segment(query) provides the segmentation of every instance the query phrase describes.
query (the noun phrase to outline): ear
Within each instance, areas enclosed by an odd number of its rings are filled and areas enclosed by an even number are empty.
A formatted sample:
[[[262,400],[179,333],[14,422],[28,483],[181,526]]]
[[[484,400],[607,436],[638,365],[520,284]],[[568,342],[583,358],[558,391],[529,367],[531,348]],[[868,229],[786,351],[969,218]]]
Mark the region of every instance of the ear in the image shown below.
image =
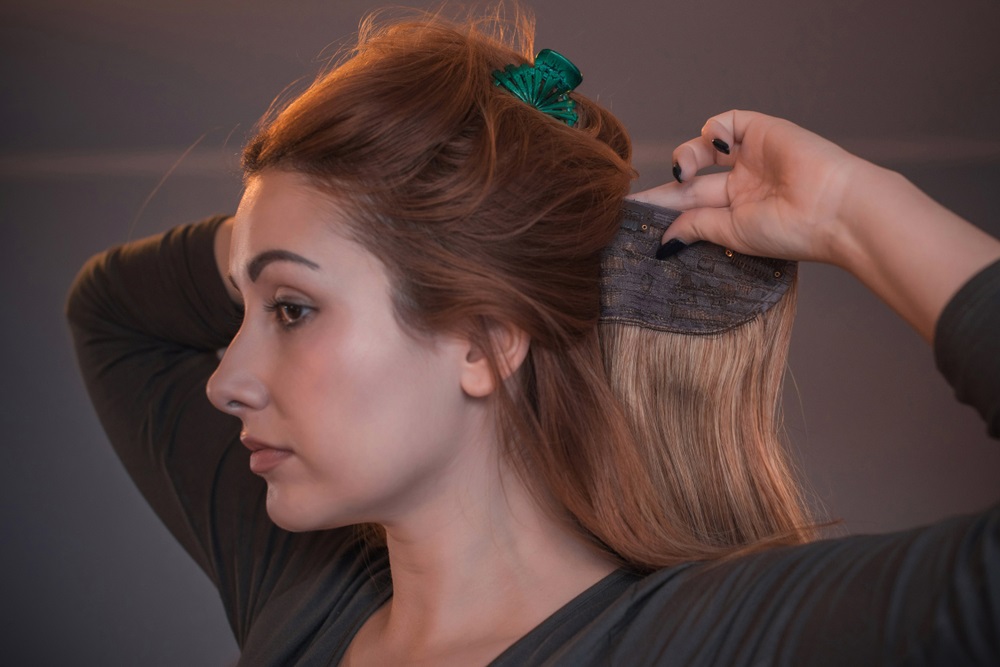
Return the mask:
[[[516,371],[524,361],[530,346],[530,340],[527,334],[519,328],[505,324],[490,325],[488,337],[497,358],[501,379],[506,379]],[[461,384],[463,390],[469,397],[480,398],[488,396],[496,390],[495,379],[491,370],[487,355],[480,344],[470,341],[468,350],[462,371]]]

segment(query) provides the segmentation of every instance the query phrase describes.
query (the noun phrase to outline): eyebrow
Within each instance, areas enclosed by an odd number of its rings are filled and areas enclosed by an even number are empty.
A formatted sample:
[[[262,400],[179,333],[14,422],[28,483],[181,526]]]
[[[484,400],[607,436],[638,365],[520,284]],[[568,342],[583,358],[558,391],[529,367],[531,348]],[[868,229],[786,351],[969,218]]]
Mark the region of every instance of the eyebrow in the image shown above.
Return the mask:
[[[316,270],[320,268],[318,264],[295,253],[285,250],[269,250],[261,253],[254,257],[247,265],[247,274],[251,282],[255,282],[265,267],[274,262],[281,261],[291,262],[303,265],[311,269]]]

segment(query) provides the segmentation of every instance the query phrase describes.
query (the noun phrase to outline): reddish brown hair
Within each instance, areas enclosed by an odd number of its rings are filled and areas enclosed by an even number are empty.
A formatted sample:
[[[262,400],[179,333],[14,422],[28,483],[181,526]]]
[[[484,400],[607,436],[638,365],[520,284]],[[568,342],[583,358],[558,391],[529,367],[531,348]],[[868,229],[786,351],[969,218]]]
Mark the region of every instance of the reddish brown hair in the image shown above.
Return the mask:
[[[461,332],[474,338],[490,355],[497,380],[500,376],[489,332],[498,323],[515,326],[531,337],[530,351],[524,365],[495,394],[504,453],[541,502],[599,548],[635,569],[655,568],[683,560],[717,556],[726,551],[697,541],[688,530],[665,521],[664,496],[606,378],[597,334],[600,254],[616,232],[620,207],[633,179],[628,134],[613,116],[580,94],[573,94],[581,120],[572,128],[534,109],[493,84],[491,72],[508,64],[530,62],[530,27],[523,21],[513,34],[521,49],[498,37],[500,21],[454,23],[433,15],[414,19],[365,23],[354,52],[266,123],[244,151],[244,167],[248,177],[270,168],[304,173],[349,210],[351,236],[381,260],[390,276],[398,318],[416,331]]]

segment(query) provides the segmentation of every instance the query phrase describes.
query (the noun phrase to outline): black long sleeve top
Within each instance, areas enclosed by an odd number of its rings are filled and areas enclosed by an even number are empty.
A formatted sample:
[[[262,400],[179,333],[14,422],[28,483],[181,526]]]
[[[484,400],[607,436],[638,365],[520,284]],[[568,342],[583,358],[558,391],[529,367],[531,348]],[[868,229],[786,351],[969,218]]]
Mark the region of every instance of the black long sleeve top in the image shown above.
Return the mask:
[[[205,382],[218,363],[217,351],[229,343],[241,319],[218,276],[213,253],[214,233],[224,218],[218,217],[111,250],[92,258],[79,275],[69,298],[68,313],[82,375],[106,433],[132,479],[167,527],[216,585],[243,656],[239,665],[337,665],[359,626],[392,595],[386,551],[368,546],[351,528],[292,534],[275,526],[265,514],[265,482],[249,472],[248,451],[238,442],[239,420],[215,410],[205,396]],[[718,563],[688,563],[642,576],[619,570],[588,589],[506,650],[491,665],[868,665],[1000,665],[1000,506],[979,514],[894,534],[848,537],[774,549]],[[949,302],[936,328],[935,352],[939,366],[960,399],[978,408],[994,437],[1000,437],[1000,266],[998,262],[977,275]]]

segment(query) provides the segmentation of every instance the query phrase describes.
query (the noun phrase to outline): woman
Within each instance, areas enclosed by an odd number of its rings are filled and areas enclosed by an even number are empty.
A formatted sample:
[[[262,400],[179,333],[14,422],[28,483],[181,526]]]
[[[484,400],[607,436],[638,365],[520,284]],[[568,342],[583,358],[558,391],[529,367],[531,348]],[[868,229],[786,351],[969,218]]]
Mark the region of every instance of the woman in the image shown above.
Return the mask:
[[[708,536],[673,518],[633,421],[607,381],[597,333],[600,255],[618,233],[620,209],[632,175],[627,136],[614,118],[584,98],[561,91],[557,116],[530,106],[504,84],[505,66],[524,62],[514,52],[465,28],[431,19],[370,30],[356,54],[266,124],[244,152],[248,187],[234,222],[221,217],[108,252],[86,266],[68,305],[81,367],[110,439],[145,497],[219,589],[243,654],[241,664],[706,664],[778,662],[876,662],[894,656],[996,658],[997,512],[904,535],[812,543],[795,493],[779,501],[781,516],[759,531]],[[996,241],[982,238],[941,210],[922,211],[930,239],[967,260],[940,289],[905,288],[910,267],[889,257],[876,272],[857,248],[879,252],[886,215],[851,179],[872,169],[806,132],[772,119],[737,114],[719,119],[676,154],[682,185],[641,196],[668,205],[724,207],[740,226],[707,209],[683,215],[666,233],[687,243],[706,237],[742,252],[839,262],[887,294],[920,329],[929,331],[948,298],[978,269],[1000,256]],[[780,466],[749,498],[774,499],[788,474]],[[880,175],[902,207],[925,204],[907,185]],[[734,167],[730,179],[692,174],[717,159]],[[996,406],[1000,393],[978,376],[981,406]],[[941,627],[930,640],[916,636],[930,621]],[[843,244],[827,240],[846,229]]]

